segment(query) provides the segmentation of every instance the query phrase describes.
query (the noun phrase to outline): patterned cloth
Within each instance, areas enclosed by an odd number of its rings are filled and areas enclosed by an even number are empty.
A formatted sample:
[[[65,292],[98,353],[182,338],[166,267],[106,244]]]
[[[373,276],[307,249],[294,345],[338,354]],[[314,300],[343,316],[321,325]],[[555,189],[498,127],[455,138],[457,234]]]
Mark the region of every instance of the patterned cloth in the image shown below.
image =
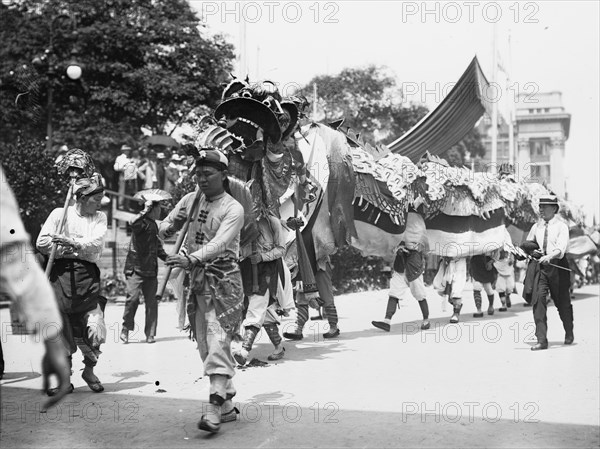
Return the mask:
[[[206,294],[206,286],[212,297],[217,319],[223,329],[228,333],[233,333],[237,330],[242,319],[243,301],[243,288],[241,274],[236,259],[226,257],[222,257],[194,267],[191,273],[191,290],[196,295]],[[188,315],[190,315],[190,323],[193,320],[191,316],[194,312],[195,303],[189,303],[188,308]]]

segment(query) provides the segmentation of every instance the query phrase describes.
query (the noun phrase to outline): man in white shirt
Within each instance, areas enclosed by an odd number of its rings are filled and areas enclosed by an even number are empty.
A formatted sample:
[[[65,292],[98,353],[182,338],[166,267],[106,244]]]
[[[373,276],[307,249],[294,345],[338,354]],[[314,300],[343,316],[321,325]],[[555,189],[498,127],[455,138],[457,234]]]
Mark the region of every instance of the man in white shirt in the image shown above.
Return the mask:
[[[564,344],[569,345],[574,342],[573,325],[573,312],[570,297],[570,271],[556,267],[568,268],[568,263],[565,255],[569,239],[568,225],[555,216],[559,209],[558,198],[552,194],[540,198],[540,214],[543,218],[533,226],[528,235],[527,240],[530,244],[534,242],[540,248],[533,251],[532,256],[538,261],[529,263],[539,263],[539,272],[534,275],[532,301],[534,318],[536,326],[536,335],[538,343],[531,348],[533,351],[548,349],[547,330],[547,295],[550,294],[558,310],[565,332]]]
[[[131,147],[125,144],[121,148],[121,153],[115,160],[113,168],[118,173],[119,177],[118,184],[119,194],[125,194],[125,180],[124,173],[126,166],[130,163]],[[122,196],[119,200],[119,206],[123,206],[123,199]]]

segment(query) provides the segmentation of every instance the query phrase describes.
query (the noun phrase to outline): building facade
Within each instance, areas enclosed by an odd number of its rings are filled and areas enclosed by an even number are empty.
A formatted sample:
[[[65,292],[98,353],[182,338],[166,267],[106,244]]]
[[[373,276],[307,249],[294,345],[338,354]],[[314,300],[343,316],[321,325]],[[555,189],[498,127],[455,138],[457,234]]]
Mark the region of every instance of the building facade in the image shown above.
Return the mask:
[[[519,94],[516,109],[514,133],[515,150],[515,161],[509,161],[509,135],[507,123],[499,118],[497,146],[497,164],[508,162],[515,163],[516,174],[519,180],[544,183],[556,194],[564,198],[568,197],[565,164],[565,143],[569,136],[571,115],[565,111],[562,101],[562,93],[557,91],[543,93],[529,94]],[[486,171],[493,170],[490,159],[491,153],[491,120],[485,115],[478,125],[486,150],[486,156],[474,162],[474,169],[480,171]]]

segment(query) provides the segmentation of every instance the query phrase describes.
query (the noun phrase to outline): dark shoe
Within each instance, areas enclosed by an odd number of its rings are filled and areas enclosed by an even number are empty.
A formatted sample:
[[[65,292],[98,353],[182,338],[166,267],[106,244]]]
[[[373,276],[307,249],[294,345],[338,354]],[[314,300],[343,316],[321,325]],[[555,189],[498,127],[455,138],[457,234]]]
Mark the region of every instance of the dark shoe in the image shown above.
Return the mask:
[[[248,353],[245,349],[241,349],[233,353],[234,360],[241,366],[243,366],[246,364]]]
[[[48,396],[54,396],[58,393],[59,389],[60,388],[50,388],[46,390],[47,397]],[[74,388],[73,384],[70,384],[70,386],[67,392],[67,394],[73,393],[74,389]]]
[[[390,328],[391,328],[390,324],[384,323],[386,322],[377,321],[373,321],[371,322],[374,327],[378,328],[387,332],[390,332]]]
[[[484,316],[484,313],[482,312],[475,312],[477,313],[473,313],[473,317],[478,318],[480,318]]]
[[[506,312],[508,310],[507,307],[500,307],[498,310],[501,312]]]
[[[506,306],[507,308],[511,308],[512,304],[510,299],[508,296],[506,299]]]
[[[284,332],[283,335],[283,337],[289,340],[294,340],[298,341],[303,339],[303,334],[301,333],[296,333]]]
[[[128,329],[124,328],[123,328],[121,332],[120,337],[121,341],[126,344],[128,343],[128,333],[129,333]]]
[[[221,414],[221,423],[223,423],[232,422],[237,420],[237,415],[241,412],[235,407],[227,413]]]
[[[220,427],[220,423],[215,424],[211,422],[206,419],[206,415],[202,415],[201,419],[198,424],[198,429],[210,432],[211,433],[216,433],[219,431]]]
[[[573,332],[569,332],[571,333],[566,333],[564,343],[566,345],[571,345],[574,341],[574,336]]]
[[[282,348],[282,351],[275,353],[270,354],[267,358],[270,361],[274,361],[279,360],[283,358],[285,353],[285,348]]]
[[[324,338],[329,339],[334,338],[340,335],[340,331],[338,328],[334,328],[336,329],[331,330],[324,334],[323,335]]]
[[[525,302],[523,305],[523,307],[532,307],[532,304],[530,303]]]
[[[491,308],[490,306],[487,310],[487,314],[491,316],[492,315],[494,315],[494,310],[493,305]]]
[[[420,329],[422,330],[426,330],[430,329],[430,324],[429,320],[424,320],[421,325]]]
[[[548,343],[543,344],[541,343],[537,343],[537,344],[531,347],[532,352],[533,351],[544,350],[548,349]]]
[[[155,343],[155,338],[154,336],[150,336],[146,338],[146,342],[150,344]]]

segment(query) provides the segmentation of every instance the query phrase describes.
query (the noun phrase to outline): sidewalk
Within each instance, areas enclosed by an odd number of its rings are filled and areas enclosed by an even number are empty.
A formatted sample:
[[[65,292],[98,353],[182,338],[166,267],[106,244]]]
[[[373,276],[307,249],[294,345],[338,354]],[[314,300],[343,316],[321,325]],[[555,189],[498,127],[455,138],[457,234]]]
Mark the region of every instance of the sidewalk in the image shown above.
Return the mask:
[[[599,285],[578,289],[573,304],[575,316],[575,345],[563,346],[564,333],[555,307],[548,312],[550,350],[530,352],[534,331],[531,308],[522,307],[522,300],[513,295],[513,306],[509,311],[478,319],[471,318],[474,307],[470,293],[466,294],[461,323],[449,325],[450,307],[441,312],[441,298],[430,291],[431,330],[419,331],[420,310],[416,301],[403,304],[394,319],[390,334],[371,327],[370,320],[383,318],[388,291],[365,292],[336,297],[342,334],[336,341],[323,340],[325,321],[310,321],[304,331],[304,341],[286,343],[286,358],[262,368],[239,369],[234,381],[239,393],[235,399],[241,412],[236,423],[222,425],[221,434],[211,437],[195,428],[208,396],[208,379],[203,377],[200,359],[194,344],[175,328],[175,303],[160,303],[157,344],[147,345],[142,331],[133,332],[128,346],[118,342],[123,305],[109,304],[106,320],[110,335],[96,370],[107,391],[99,395],[91,392],[80,377],[81,355],[74,355],[74,391],[60,406],[42,415],[37,411],[43,400],[39,370],[42,346],[2,331],[7,368],[1,389],[0,444],[4,447],[313,447],[596,447],[600,444],[599,419]],[[272,348],[262,332],[251,355],[265,361]],[[143,305],[136,316],[136,324],[143,330]],[[0,318],[3,323],[8,320],[8,310],[1,310]],[[282,323],[282,330],[294,323],[290,317]]]

